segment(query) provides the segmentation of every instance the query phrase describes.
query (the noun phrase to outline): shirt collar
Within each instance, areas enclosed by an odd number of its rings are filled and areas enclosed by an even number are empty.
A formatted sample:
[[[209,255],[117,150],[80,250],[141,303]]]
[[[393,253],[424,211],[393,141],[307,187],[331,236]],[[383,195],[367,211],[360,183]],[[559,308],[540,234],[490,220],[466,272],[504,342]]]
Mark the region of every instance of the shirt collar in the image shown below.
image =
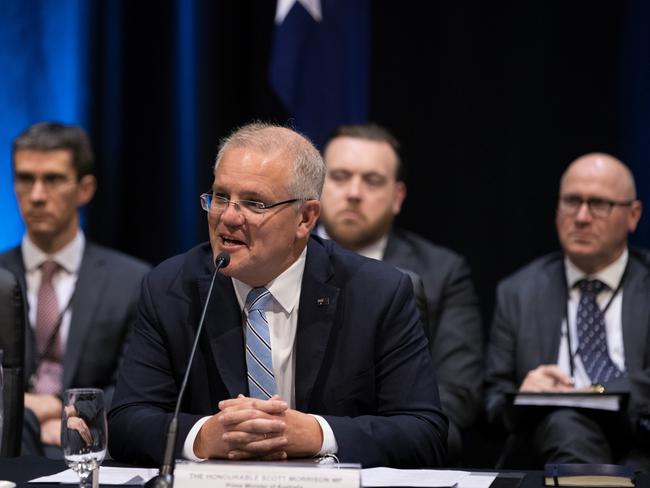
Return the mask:
[[[59,264],[63,269],[72,274],[78,273],[81,264],[85,242],[85,237],[82,231],[78,230],[73,240],[57,252],[52,254],[44,253],[30,238],[26,233],[23,237],[21,248],[24,263],[26,271],[29,272],[36,270],[47,260],[52,260]]]
[[[567,282],[571,289],[580,279],[597,279],[604,283],[612,290],[616,290],[623,276],[629,257],[629,253],[627,247],[619,258],[603,269],[592,275],[588,275],[581,270],[566,256],[564,257]]]
[[[277,277],[264,286],[270,291],[274,299],[283,309],[287,314],[291,313],[298,303],[300,295],[302,279],[306,261],[307,248],[305,247],[299,257],[293,264]],[[235,278],[232,278],[233,283],[240,308],[243,310],[246,298],[252,287]]]
[[[388,235],[383,235],[380,239],[373,243],[361,249],[355,251],[356,253],[366,257],[378,260],[382,260],[384,255],[387,244],[388,239]],[[318,236],[327,239],[331,239],[327,233],[322,225],[318,225],[316,232]]]

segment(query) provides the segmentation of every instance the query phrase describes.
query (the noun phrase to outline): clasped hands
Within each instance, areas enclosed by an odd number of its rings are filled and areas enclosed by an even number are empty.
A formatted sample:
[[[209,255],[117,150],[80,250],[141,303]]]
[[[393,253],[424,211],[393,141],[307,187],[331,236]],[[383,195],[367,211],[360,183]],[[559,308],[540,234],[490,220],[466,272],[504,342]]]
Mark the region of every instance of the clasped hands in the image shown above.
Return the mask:
[[[61,422],[62,404],[61,399],[53,395],[47,394],[42,394],[26,393],[24,396],[24,402],[25,408],[32,410],[40,424],[41,443],[45,444],[59,446],[61,442]]]
[[[289,408],[287,403],[277,395],[268,400],[260,400],[240,395],[236,398],[220,401],[218,407],[220,411],[208,419],[202,426],[194,442],[194,452],[197,457],[205,458],[282,460],[291,457],[309,457],[317,454],[321,448],[323,439],[320,423],[312,416]]]

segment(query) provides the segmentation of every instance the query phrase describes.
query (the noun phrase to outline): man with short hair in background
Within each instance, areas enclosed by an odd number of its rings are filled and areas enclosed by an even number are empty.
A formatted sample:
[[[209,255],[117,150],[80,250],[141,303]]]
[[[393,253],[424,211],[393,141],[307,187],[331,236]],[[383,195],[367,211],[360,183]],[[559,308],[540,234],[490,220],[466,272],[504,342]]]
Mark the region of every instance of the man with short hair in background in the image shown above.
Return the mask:
[[[28,381],[25,396],[25,428],[23,432],[23,452],[60,458],[62,391],[72,387],[96,387],[104,389],[109,403],[124,340],[134,319],[141,279],[150,267],[144,262],[87,241],[79,223],[79,209],[93,198],[97,182],[93,174],[93,155],[89,138],[81,127],[50,122],[42,122],[29,127],[13,141],[12,157],[15,195],[26,230],[20,245],[0,254],[0,265],[14,272],[26,293],[30,325],[26,333],[26,369]]]
[[[462,449],[461,431],[474,423],[480,409],[483,375],[483,331],[478,302],[466,260],[452,251],[436,245],[413,233],[394,227],[393,223],[406,196],[405,167],[400,155],[398,142],[386,129],[375,124],[342,126],[337,128],[326,144],[323,153],[327,172],[322,197],[322,209],[318,234],[362,255],[383,261],[419,275],[423,282],[429,316],[427,316],[430,351],[438,381],[442,407],[450,419],[448,463],[458,462]]]

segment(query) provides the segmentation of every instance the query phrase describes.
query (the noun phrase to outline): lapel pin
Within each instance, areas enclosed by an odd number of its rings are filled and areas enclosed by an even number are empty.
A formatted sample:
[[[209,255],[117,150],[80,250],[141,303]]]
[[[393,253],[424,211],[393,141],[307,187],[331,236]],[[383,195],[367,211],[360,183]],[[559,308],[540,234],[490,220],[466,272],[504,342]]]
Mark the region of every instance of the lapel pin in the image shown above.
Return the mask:
[[[316,303],[317,303],[318,306],[324,306],[329,305],[330,301],[328,297],[323,297],[325,298],[318,298]]]

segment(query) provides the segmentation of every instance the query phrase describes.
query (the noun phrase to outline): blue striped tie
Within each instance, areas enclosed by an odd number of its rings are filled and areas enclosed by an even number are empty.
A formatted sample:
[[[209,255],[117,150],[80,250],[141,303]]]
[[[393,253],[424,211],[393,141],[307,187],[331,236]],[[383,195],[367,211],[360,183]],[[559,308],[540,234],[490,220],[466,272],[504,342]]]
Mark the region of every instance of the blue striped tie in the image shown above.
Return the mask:
[[[254,398],[267,399],[276,394],[276,385],[273,370],[271,344],[269,326],[265,314],[266,305],[272,297],[271,293],[264,287],[260,287],[251,289],[246,300],[246,307],[248,311],[246,326],[246,359],[249,390],[249,396]]]

